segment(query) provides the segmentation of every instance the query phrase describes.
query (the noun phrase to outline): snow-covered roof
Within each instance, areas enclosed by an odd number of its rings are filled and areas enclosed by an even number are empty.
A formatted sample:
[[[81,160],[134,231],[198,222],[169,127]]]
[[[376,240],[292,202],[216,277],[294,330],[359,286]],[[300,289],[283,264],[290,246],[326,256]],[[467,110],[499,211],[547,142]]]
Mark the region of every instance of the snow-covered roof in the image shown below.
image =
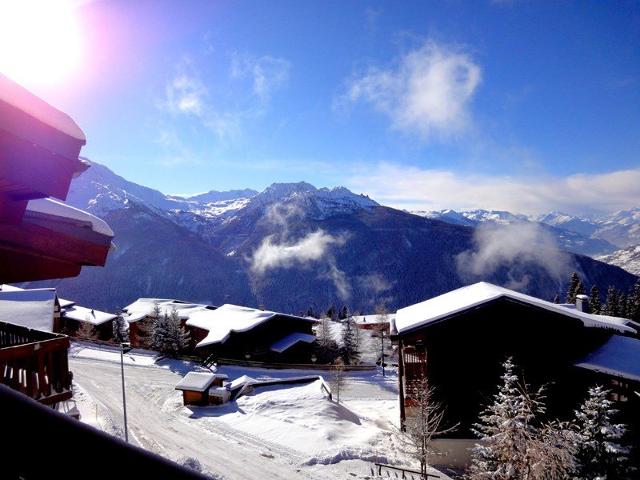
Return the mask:
[[[62,310],[61,316],[65,318],[77,321],[90,323],[93,325],[99,325],[117,318],[117,315],[83,307],[78,305],[73,305]]]
[[[156,305],[158,305],[161,315],[170,315],[174,308],[181,319],[190,319],[194,312],[203,311],[212,311],[213,307],[201,304],[188,303],[173,299],[151,298],[140,298],[122,310],[129,315],[125,318],[129,323],[133,323],[147,317],[152,317]]]
[[[76,304],[75,303],[75,302],[70,300],[59,298],[58,297],[58,301],[61,309],[69,308],[70,307]]]
[[[388,323],[395,319],[395,314],[370,314],[368,315],[360,315],[352,317],[356,324],[371,324]]]
[[[27,212],[33,212],[86,223],[95,232],[109,237],[113,237],[114,233],[107,223],[103,220],[91,214],[51,198],[41,198],[28,201]]]
[[[207,336],[200,342],[195,347],[201,347],[213,344],[226,342],[232,332],[246,332],[267,321],[277,315],[285,315],[274,312],[229,304],[226,304],[214,310],[202,311],[195,311],[186,322],[187,325],[203,329],[208,331]],[[305,322],[311,322],[303,317],[298,317],[290,315],[285,316],[298,319]]]
[[[0,291],[0,321],[18,325],[37,330],[49,332],[53,332],[53,324],[56,295],[56,290],[52,288],[45,288],[43,289],[17,290],[4,290]]]
[[[4,102],[59,131],[84,143],[86,139],[83,132],[71,117],[47,103],[4,75],[0,74],[0,101]]]
[[[640,382],[640,339],[617,335],[612,335],[610,339],[603,345],[575,364],[578,367],[638,382]]]
[[[180,390],[184,390],[200,392],[206,391],[211,385],[217,376],[213,373],[201,372],[189,372],[176,384],[175,389]]]
[[[399,335],[419,327],[436,322],[461,312],[501,298],[506,298],[527,304],[566,316],[581,320],[586,327],[606,328],[621,332],[636,333],[636,323],[623,318],[605,316],[586,313],[573,308],[567,308],[560,305],[485,282],[481,282],[457,289],[423,302],[399,309],[396,314],[396,325]]]
[[[312,343],[314,342],[316,338],[314,335],[299,332],[295,332],[288,335],[271,345],[270,350],[277,353],[281,353],[287,350],[297,343],[299,342]]]

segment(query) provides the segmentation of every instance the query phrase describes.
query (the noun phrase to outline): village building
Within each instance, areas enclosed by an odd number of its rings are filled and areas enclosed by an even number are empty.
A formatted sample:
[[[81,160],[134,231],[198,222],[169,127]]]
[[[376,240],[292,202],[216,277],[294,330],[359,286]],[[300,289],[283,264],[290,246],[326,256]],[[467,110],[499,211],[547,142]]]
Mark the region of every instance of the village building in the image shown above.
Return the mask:
[[[186,322],[198,350],[217,358],[235,359],[277,363],[309,363],[312,355],[312,345],[316,338],[312,329],[317,320],[292,315],[228,304],[226,304],[214,310],[195,311]]]
[[[204,372],[189,372],[176,384],[175,389],[183,391],[183,401],[184,405],[194,405],[205,406],[211,404],[222,404],[229,400],[229,390],[223,386],[223,382],[228,378],[227,375]]]
[[[383,330],[389,333],[391,322],[395,321],[395,314],[380,314],[358,315],[351,316],[357,328],[365,330]]]
[[[164,315],[171,315],[175,309],[182,325],[186,328],[186,323],[192,314],[198,311],[212,311],[217,307],[208,305],[187,302],[174,299],[150,298],[140,298],[123,309],[124,319],[129,323],[129,339],[133,347],[147,348],[151,347],[151,339],[150,337],[157,314]],[[192,342],[193,347],[196,344]]]
[[[411,415],[414,405],[414,392],[420,378],[426,376],[436,398],[445,405],[447,426],[459,425],[449,437],[470,440],[457,444],[467,447],[473,445],[471,427],[497,390],[504,360],[510,356],[521,369],[528,384],[536,387],[547,384],[548,415],[563,418],[569,416],[585,397],[589,387],[599,383],[611,388],[627,415],[626,420],[638,426],[637,413],[640,399],[635,392],[640,392],[640,341],[637,337],[640,325],[627,319],[590,314],[585,311],[584,302],[569,306],[560,305],[484,282],[480,282],[398,310],[391,332],[399,347],[399,388],[401,421]],[[450,448],[456,451],[455,443],[448,443]]]

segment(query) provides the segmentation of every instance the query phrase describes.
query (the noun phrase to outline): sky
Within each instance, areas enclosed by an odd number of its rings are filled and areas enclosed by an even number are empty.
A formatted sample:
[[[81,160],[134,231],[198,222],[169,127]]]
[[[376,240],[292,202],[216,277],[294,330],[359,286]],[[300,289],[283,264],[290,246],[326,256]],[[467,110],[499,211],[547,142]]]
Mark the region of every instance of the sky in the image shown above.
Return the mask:
[[[343,185],[385,204],[407,209],[482,208],[534,213],[555,210],[586,214],[640,206],[640,2],[490,0],[404,1],[232,1],[0,0],[0,70],[78,121],[88,140],[82,154],[132,181],[176,195],[250,187],[259,190],[274,182],[307,181],[319,187]]]

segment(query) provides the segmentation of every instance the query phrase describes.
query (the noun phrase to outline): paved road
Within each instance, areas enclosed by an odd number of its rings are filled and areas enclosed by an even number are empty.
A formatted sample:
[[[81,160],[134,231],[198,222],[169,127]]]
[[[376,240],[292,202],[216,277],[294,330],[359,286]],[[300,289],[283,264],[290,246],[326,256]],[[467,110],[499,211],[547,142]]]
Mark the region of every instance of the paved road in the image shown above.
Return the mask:
[[[127,402],[129,433],[130,440],[144,448],[173,459],[183,456],[196,458],[209,472],[229,480],[256,478],[288,480],[318,478],[309,471],[300,471],[300,463],[303,459],[303,455],[275,444],[267,444],[259,439],[221,423],[206,422],[206,428],[179,413],[167,403],[167,399],[175,398],[174,386],[181,376],[169,370],[155,367],[126,366]],[[71,358],[70,363],[75,382],[106,410],[103,414],[110,416],[114,425],[122,425],[122,406],[120,364],[95,360]]]

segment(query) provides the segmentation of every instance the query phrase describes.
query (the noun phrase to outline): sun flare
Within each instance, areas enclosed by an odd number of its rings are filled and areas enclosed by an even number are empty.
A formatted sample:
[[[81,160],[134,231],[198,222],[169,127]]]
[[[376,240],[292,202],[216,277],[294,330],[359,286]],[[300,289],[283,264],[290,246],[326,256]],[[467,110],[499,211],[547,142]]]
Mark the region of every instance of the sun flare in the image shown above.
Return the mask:
[[[70,0],[0,0],[0,72],[21,83],[28,85],[42,85],[49,86],[65,81],[77,70],[82,58],[82,38],[74,7],[77,2]]]

